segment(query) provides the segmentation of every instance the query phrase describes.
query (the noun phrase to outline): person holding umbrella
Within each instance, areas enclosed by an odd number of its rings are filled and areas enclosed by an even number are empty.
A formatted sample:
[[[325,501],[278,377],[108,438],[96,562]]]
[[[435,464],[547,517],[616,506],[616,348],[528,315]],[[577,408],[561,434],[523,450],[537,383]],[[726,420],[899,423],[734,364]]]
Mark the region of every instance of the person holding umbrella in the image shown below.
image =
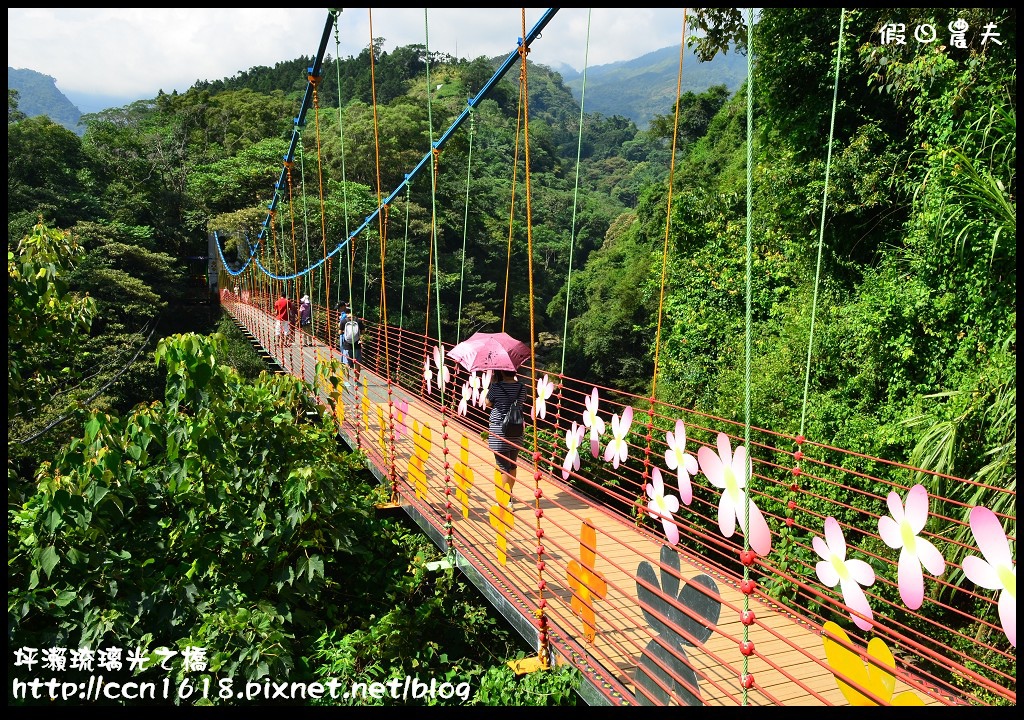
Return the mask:
[[[510,408],[521,403],[527,387],[516,378],[516,371],[530,356],[529,346],[505,333],[478,333],[455,346],[447,355],[470,371],[493,371],[493,378],[484,399],[484,407],[490,409],[488,433],[488,446],[494,454],[496,465],[502,473],[510,494],[509,509],[513,509],[514,499],[511,493],[516,479],[516,459],[523,440],[524,424],[518,425],[518,431],[509,431],[504,426],[504,421]]]
[[[484,401],[485,408],[490,408],[489,423],[488,446],[494,454],[496,464],[502,473],[509,492],[509,508],[513,509],[515,500],[512,492],[516,479],[517,466],[516,461],[523,438],[523,425],[519,426],[520,431],[518,435],[506,434],[503,422],[510,408],[516,403],[520,403],[525,392],[525,385],[517,379],[515,371],[503,370],[496,370]]]

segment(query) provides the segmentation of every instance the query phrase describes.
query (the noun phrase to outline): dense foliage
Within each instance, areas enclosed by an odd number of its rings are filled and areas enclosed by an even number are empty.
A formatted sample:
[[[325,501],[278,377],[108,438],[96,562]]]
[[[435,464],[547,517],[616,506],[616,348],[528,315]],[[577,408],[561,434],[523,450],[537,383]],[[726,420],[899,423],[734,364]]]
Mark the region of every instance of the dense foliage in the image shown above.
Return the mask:
[[[472,684],[481,671],[472,659],[484,652],[497,664],[516,650],[508,635],[452,571],[433,578],[424,565],[436,552],[425,537],[399,522],[374,514],[372,489],[360,454],[340,452],[331,415],[313,416],[308,388],[291,376],[263,374],[249,382],[216,359],[223,350],[222,336],[180,335],[161,340],[155,356],[168,372],[163,400],[140,406],[125,418],[93,413],[83,434],[38,471],[36,492],[10,517],[9,634],[22,647],[136,647],[155,658],[157,649],[207,648],[207,674],[189,675],[176,665],[175,685],[184,679],[219,687],[221,679],[310,681],[317,675],[370,682],[386,677],[430,674]]]

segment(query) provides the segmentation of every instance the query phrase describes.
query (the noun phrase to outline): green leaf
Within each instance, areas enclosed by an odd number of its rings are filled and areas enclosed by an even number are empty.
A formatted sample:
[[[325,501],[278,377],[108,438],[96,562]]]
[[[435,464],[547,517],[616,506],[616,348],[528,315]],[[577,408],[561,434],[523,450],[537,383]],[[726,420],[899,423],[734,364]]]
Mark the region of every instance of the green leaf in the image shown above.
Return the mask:
[[[99,505],[100,501],[106,496],[109,491],[107,487],[94,482],[89,485],[85,493],[94,507]]]
[[[309,572],[308,576],[309,580],[313,579],[314,575],[318,574],[322,576],[324,575],[324,566],[323,561],[319,556],[315,555],[309,558],[308,565]]]
[[[59,560],[57,553],[54,546],[48,546],[39,552],[38,561],[49,579],[53,569],[57,564]]]
[[[54,508],[50,508],[46,513],[43,519],[43,525],[46,530],[52,533],[59,527],[62,521],[61,513]]]
[[[100,428],[100,423],[97,417],[93,416],[85,425],[85,439],[87,443],[91,443],[95,440]]]
[[[54,602],[59,607],[64,607],[77,598],[77,592],[73,590],[65,590],[60,592]]]

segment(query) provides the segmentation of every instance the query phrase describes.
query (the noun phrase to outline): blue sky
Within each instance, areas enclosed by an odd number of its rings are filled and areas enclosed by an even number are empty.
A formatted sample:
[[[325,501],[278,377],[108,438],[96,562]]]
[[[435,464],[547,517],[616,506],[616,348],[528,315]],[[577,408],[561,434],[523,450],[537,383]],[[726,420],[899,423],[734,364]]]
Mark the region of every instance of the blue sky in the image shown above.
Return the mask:
[[[304,55],[315,56],[328,15],[327,8],[260,9],[102,8],[8,8],[8,67],[31,69],[54,77],[58,88],[74,102],[85,95],[132,100],[155,97],[160,90],[184,92],[198,80],[219,80],[255,66],[269,66]],[[371,22],[374,37],[385,37],[387,49],[417,43],[459,57],[495,56],[511,53],[523,31],[522,8],[473,8],[345,8],[340,15],[338,57],[356,56],[369,43]],[[682,8],[561,8],[531,50],[530,60],[556,68],[566,64],[576,69],[635,58],[658,49],[681,44],[683,12]],[[527,33],[541,17],[545,8],[526,8],[525,24]],[[335,40],[332,33],[327,52],[335,55]],[[90,108],[79,106],[85,113],[108,107]]]

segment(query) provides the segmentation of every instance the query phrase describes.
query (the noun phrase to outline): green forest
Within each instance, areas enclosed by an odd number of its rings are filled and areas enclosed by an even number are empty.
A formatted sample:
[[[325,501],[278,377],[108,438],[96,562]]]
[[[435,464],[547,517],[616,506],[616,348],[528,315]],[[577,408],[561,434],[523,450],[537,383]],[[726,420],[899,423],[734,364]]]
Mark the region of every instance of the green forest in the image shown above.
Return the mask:
[[[1015,11],[1007,8],[856,9],[839,11],[766,7],[750,32],[752,77],[735,95],[723,85],[683,94],[643,131],[624,117],[585,112],[557,72],[529,63],[527,167],[518,69],[507,74],[437,154],[436,173],[419,173],[390,209],[386,225],[372,224],[352,242],[353,276],[321,269],[299,280],[317,304],[351,295],[359,315],[379,321],[385,284],[389,322],[451,340],[479,330],[540,339],[542,369],[741,422],[748,396],[757,426],[804,435],[826,444],[1015,492],[1016,121]],[[216,304],[197,303],[192,257],[207,255],[209,236],[216,232],[230,261],[246,257],[265,220],[314,58],[303,57],[84,117],[81,137],[42,116],[26,119],[9,89],[8,178],[8,465],[9,647],[96,646],[210,648],[209,677],[306,679],[432,677],[470,683],[473,693],[437,704],[578,705],[578,675],[562,667],[517,678],[505,663],[531,651],[459,573],[427,570],[439,552],[412,524],[374,512],[382,492],[358,455],[339,444],[333,417],[316,406],[301,380],[269,371]],[[455,59],[414,44],[385,53],[381,38],[355,58],[325,58],[317,108],[306,115],[295,171],[302,195],[282,201],[277,217],[305,214],[322,186],[327,223],[309,223],[302,238],[281,233],[281,255],[317,261],[377,209],[495,72],[500,58]],[[696,12],[697,55],[748,51],[748,31],[738,10]],[[950,25],[961,18],[969,28],[962,44],[881,43],[879,30],[888,23]],[[753,244],[752,284],[745,286],[748,232]],[[746,337],[752,338],[752,369],[744,364]]]

